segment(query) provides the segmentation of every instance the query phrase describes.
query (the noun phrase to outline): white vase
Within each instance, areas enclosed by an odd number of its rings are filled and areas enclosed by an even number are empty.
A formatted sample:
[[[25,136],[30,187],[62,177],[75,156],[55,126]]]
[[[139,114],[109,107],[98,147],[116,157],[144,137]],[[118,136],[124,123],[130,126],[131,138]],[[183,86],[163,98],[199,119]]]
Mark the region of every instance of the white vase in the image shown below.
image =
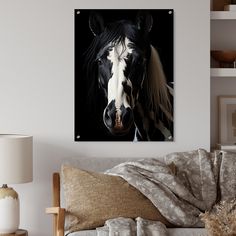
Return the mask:
[[[0,187],[0,234],[8,234],[16,232],[19,226],[19,202],[18,195],[14,190],[14,189],[6,187],[2,187],[1,189]]]

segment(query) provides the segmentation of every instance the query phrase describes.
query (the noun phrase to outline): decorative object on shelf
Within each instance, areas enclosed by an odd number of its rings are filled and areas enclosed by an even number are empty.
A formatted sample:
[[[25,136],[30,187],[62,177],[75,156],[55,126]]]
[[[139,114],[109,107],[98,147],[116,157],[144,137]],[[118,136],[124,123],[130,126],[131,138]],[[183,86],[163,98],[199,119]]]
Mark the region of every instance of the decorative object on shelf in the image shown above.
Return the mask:
[[[202,220],[205,224],[205,228],[207,229],[208,233],[209,236],[225,236],[236,235],[236,199],[231,200],[223,201],[213,207],[213,209],[209,212],[205,212],[204,214],[200,214],[200,216]]]
[[[236,5],[234,4],[228,4],[230,5],[225,5],[224,8],[225,11],[236,11]]]
[[[211,55],[215,61],[219,62],[219,66],[222,68],[236,68],[236,50],[225,51],[217,50],[212,50],[211,53]]]
[[[15,184],[22,183],[31,182],[33,177],[32,170],[33,172],[32,163],[32,136],[21,135],[11,134],[0,134],[0,183],[4,185],[0,189],[0,235],[5,234],[16,233],[19,226],[19,200],[18,195],[13,188],[8,187],[7,184]]]
[[[213,0],[213,10],[216,11],[223,11],[224,9],[224,5],[228,3],[228,0],[227,2],[224,0]]]
[[[236,142],[236,96],[220,96],[218,97],[219,111],[219,142],[222,144],[235,144]]]
[[[236,0],[231,0],[230,3],[230,4],[225,5],[224,8],[225,11],[236,11]]]

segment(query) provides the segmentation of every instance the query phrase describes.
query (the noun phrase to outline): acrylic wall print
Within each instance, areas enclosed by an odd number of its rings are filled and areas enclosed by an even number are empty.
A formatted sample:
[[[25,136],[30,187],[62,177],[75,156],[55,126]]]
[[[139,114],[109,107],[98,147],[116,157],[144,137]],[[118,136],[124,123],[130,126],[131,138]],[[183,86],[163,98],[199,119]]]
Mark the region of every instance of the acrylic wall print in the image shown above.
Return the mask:
[[[174,133],[173,105],[174,101],[173,60],[173,22],[174,14],[173,9],[161,10],[88,10],[75,10],[75,133],[75,141],[173,141]]]

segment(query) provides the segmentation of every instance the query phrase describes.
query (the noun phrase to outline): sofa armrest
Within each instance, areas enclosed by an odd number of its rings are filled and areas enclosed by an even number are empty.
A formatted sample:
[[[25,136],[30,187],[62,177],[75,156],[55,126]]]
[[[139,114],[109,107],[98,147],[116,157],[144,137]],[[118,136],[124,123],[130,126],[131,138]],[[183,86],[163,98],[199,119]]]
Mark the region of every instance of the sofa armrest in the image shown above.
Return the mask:
[[[53,207],[49,208],[46,208],[46,213],[49,214],[53,214],[53,236],[64,236],[64,229],[65,213],[65,209],[61,208],[60,205],[60,177],[59,173],[53,173],[52,184],[53,195],[52,202]]]
[[[65,210],[64,208],[56,207],[49,207],[51,208],[46,208],[46,214],[53,214],[54,222],[53,231],[53,235],[56,236],[64,236],[64,228],[65,214]]]

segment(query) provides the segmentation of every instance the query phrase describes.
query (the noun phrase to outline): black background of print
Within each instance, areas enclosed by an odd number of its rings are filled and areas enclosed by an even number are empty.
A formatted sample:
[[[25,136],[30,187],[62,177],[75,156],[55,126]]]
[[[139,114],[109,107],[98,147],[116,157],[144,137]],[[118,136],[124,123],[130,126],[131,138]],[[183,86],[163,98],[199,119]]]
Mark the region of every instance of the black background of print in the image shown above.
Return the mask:
[[[84,54],[91,43],[94,37],[91,31],[90,32],[88,21],[91,10],[84,9],[82,10],[75,10],[74,15],[74,43],[75,49],[74,53],[75,59],[74,69],[75,75],[74,93],[75,97],[74,117],[75,131],[74,129],[75,141],[132,141],[134,136],[134,129],[131,129],[128,135],[115,137],[111,135],[106,129],[103,124],[96,122],[96,117],[88,117],[87,107],[85,105],[86,94],[85,87],[83,83],[84,73],[83,75]],[[173,25],[174,13],[173,9],[159,9],[155,10],[148,10],[153,18],[153,24],[150,36],[151,44],[158,50],[166,77],[168,83],[173,82],[173,42],[174,38],[173,31],[174,26]],[[103,16],[105,23],[125,19],[135,21],[138,10],[95,10]]]

